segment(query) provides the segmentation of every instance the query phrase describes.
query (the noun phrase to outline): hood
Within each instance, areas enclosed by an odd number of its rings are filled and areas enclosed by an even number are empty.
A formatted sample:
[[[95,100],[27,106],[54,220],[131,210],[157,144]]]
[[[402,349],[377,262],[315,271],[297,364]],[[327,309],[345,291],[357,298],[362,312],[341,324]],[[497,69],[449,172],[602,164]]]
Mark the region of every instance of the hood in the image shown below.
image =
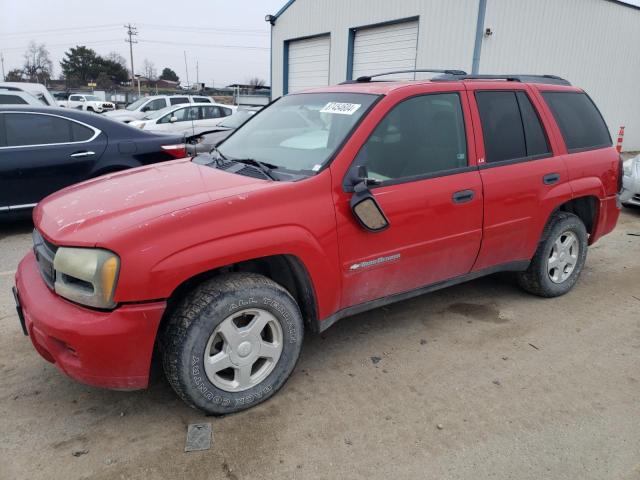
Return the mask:
[[[34,223],[47,239],[58,245],[95,246],[124,231],[142,224],[160,216],[205,203],[267,187],[271,182],[226,172],[183,159],[124,171],[101,177],[69,187],[51,195],[38,204],[34,212]]]
[[[135,111],[131,111],[124,109],[120,110],[114,110],[109,112],[105,112],[103,115],[113,119],[138,119],[145,115],[140,112]]]

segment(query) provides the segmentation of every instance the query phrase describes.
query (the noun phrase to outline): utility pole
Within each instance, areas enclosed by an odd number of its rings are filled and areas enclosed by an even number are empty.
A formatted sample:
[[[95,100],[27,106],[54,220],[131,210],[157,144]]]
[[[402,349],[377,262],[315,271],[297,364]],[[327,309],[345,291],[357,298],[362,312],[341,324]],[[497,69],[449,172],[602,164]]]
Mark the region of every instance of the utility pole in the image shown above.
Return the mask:
[[[187,83],[188,87],[190,88],[191,86],[189,82],[189,78],[187,62],[186,51],[183,51],[184,55],[185,66]]]
[[[199,84],[199,68],[198,61],[196,61],[196,83]]]
[[[135,76],[134,67],[133,54],[133,50],[132,45],[138,42],[131,37],[138,35],[137,28],[133,26],[129,23],[130,24],[124,25],[124,28],[127,29],[127,33],[128,37],[125,42],[129,43],[130,47],[131,72],[131,81],[133,85]]]
[[[4,57],[2,53],[0,51],[0,62],[2,66],[2,77],[3,81],[5,81],[5,77],[4,62]]]

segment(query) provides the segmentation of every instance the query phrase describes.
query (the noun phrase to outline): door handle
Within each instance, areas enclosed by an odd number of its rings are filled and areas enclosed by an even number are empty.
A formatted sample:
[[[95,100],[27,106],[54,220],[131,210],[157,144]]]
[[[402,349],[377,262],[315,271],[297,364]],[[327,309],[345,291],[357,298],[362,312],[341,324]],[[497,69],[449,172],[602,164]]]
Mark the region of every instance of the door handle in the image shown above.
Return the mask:
[[[85,157],[95,155],[95,152],[91,151],[79,151],[81,152],[76,152],[71,154],[70,157],[75,158]]]
[[[452,195],[452,199],[453,203],[466,203],[470,201],[474,198],[474,191],[472,190],[464,190],[456,192]]]
[[[551,173],[543,176],[543,183],[546,185],[551,185],[557,183],[560,179],[560,175],[557,173]]]

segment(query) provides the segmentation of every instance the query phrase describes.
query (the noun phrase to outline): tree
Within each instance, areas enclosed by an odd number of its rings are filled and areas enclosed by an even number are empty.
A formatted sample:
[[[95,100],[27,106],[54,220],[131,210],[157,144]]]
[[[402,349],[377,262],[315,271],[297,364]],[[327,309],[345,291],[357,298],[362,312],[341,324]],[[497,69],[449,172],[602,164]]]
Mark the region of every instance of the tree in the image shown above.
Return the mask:
[[[90,80],[97,78],[100,68],[100,60],[95,51],[84,46],[77,46],[74,48],[70,48],[68,52],[65,52],[65,57],[60,63],[63,72],[68,82],[74,80],[85,85]]]
[[[161,80],[165,80],[177,82],[179,81],[179,78],[175,71],[167,67],[165,67],[162,71],[160,78]]]
[[[5,76],[5,81],[10,82],[18,82],[23,81],[23,71],[20,69],[13,69],[8,72]]]
[[[44,44],[37,44],[33,41],[31,41],[24,55],[23,75],[30,81],[39,83],[44,82],[51,78],[53,65],[49,57],[49,53]]]
[[[152,80],[156,79],[157,73],[154,63],[145,58],[144,60],[143,67],[144,75],[147,79]]]
[[[126,67],[120,63],[109,58],[96,57],[99,71],[98,77],[103,76],[102,82],[104,83],[106,78],[111,83],[119,84],[120,83],[127,82],[129,78],[129,73]]]
[[[118,52],[112,51],[105,57],[104,58],[109,61],[112,62],[117,63],[126,69],[128,69],[128,67],[126,59],[120,54]],[[128,80],[128,75],[127,78]]]
[[[257,77],[254,77],[249,80],[248,85],[252,88],[250,89],[254,90],[259,87],[261,87],[265,85],[265,80],[261,79]]]

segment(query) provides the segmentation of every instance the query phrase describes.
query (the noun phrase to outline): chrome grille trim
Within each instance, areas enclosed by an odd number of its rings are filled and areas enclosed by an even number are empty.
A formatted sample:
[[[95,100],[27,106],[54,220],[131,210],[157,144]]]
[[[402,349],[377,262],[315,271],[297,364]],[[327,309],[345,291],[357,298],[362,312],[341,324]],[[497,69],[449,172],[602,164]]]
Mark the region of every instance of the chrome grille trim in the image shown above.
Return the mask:
[[[58,247],[47,241],[35,228],[32,233],[33,243],[33,248],[40,273],[46,285],[53,290],[55,281],[55,271],[53,265],[55,254]]]

